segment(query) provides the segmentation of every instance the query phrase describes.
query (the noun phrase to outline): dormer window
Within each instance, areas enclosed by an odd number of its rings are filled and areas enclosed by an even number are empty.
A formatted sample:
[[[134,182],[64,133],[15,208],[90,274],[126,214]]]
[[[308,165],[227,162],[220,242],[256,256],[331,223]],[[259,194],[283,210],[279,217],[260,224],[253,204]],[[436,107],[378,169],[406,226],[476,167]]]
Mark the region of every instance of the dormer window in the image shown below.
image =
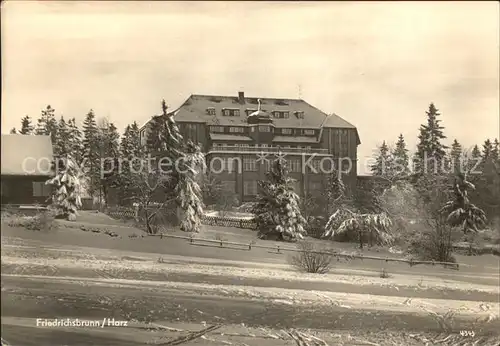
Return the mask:
[[[304,112],[302,111],[296,111],[295,113],[296,117],[300,119],[304,119]]]
[[[274,111],[273,114],[274,118],[289,118],[289,112],[287,111]]]
[[[211,107],[207,108],[207,114],[210,115],[214,115],[212,116],[216,115],[216,113],[215,108]]]
[[[259,132],[271,132],[271,127],[267,125],[260,125],[259,128]]]
[[[304,135],[309,136],[314,136],[315,134],[315,130],[311,129],[304,129],[303,132]]]
[[[222,112],[223,116],[239,116],[240,114],[240,113],[239,109],[223,109]]]
[[[281,133],[284,135],[291,135],[292,133],[292,129],[288,128],[283,128],[282,130],[281,128]]]

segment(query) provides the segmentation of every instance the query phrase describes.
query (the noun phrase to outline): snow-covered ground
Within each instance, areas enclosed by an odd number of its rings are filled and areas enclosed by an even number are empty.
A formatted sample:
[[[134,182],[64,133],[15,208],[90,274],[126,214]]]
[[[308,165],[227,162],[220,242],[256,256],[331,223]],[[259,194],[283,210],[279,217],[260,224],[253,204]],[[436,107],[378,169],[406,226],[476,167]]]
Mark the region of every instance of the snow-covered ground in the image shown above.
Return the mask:
[[[265,300],[272,304],[283,304],[308,307],[321,307],[334,306],[347,309],[370,311],[401,312],[419,314],[445,314],[449,311],[454,311],[455,315],[466,318],[490,320],[498,318],[498,311],[500,311],[500,304],[491,302],[485,303],[474,301],[435,299],[428,299],[360,294],[356,294],[345,292],[327,292],[323,291],[287,289],[270,287],[257,287],[233,285],[216,285],[200,283],[183,282],[131,280],[121,279],[95,279],[76,277],[43,276],[43,282],[76,284],[91,287],[133,288],[144,291],[159,292],[163,290],[174,291],[184,294],[204,295],[259,300]],[[37,276],[29,275],[4,275],[19,277],[28,280],[37,280]]]
[[[128,271],[134,271],[166,274],[196,274],[239,278],[260,279],[280,279],[290,281],[299,281],[352,284],[366,286],[372,285],[390,287],[412,287],[416,289],[428,289],[432,288],[470,291],[470,290],[493,294],[500,294],[499,286],[480,285],[431,277],[422,277],[410,275],[399,275],[393,278],[385,278],[356,275],[356,271],[343,274],[331,274],[319,275],[287,270],[284,266],[272,265],[255,265],[249,268],[218,265],[193,263],[176,261],[172,263],[160,263],[151,259],[143,258],[128,260],[118,257],[99,258],[94,255],[88,254],[73,257],[45,258],[25,258],[10,256],[2,256],[2,264],[50,266],[61,268],[76,269],[81,268],[113,272]]]

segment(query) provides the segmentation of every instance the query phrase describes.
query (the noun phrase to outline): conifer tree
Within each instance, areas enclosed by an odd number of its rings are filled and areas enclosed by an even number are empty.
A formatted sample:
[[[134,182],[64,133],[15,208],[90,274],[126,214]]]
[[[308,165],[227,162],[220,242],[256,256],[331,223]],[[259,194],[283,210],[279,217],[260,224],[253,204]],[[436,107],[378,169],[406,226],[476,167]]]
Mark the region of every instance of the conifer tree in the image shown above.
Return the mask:
[[[499,153],[500,149],[500,144],[498,139],[495,139],[493,143],[491,154],[491,156],[494,162],[497,163],[499,169],[500,169],[500,165],[498,165],[500,157]]]
[[[465,167],[463,167],[463,149],[460,143],[455,139],[452,144],[450,152],[450,163],[454,172],[461,172],[463,171]]]
[[[27,135],[32,135],[34,132],[34,126],[33,126],[31,118],[27,115],[21,119],[21,127],[20,134]]]
[[[68,125],[63,116],[61,117],[58,124],[58,128],[57,132],[58,134],[56,143],[53,144],[54,150],[54,155],[57,157],[63,157],[71,153],[71,149],[69,145],[70,135]]]
[[[162,115],[160,119],[165,119],[164,123],[160,126],[161,131],[158,137],[161,144],[162,154],[169,159],[173,166],[171,174],[172,189],[177,202],[177,216],[180,222],[181,230],[188,232],[198,232],[200,229],[203,210],[202,194],[200,186],[198,182],[200,175],[205,172],[206,166],[205,158],[199,146],[189,141],[185,145],[182,136],[172,114],[168,114],[165,100],[162,100]]]
[[[440,125],[441,121],[439,118],[440,114],[438,110],[433,103],[431,103],[427,112],[427,124],[420,125],[420,132],[418,138],[417,150],[415,154],[415,169],[418,174],[422,174],[429,173],[431,169],[433,171],[431,172],[442,173],[445,165],[446,151],[447,147],[442,142],[446,137],[443,132],[444,127]]]
[[[406,176],[410,173],[408,149],[407,150],[405,140],[402,134],[400,134],[397,141],[394,149],[392,152],[392,172],[394,176]]]
[[[107,203],[108,198],[109,188],[116,183],[119,175],[119,134],[115,125],[106,119],[101,119],[98,126],[98,150],[99,162],[101,163],[100,168],[104,171],[100,172],[100,181],[100,203]]]
[[[17,134],[17,131],[15,127],[10,130],[10,134]]]
[[[484,143],[481,157],[482,157],[484,163],[487,159],[489,159],[493,150],[493,143],[489,140],[491,139],[487,139]]]
[[[293,180],[288,175],[286,167],[286,162],[279,153],[278,158],[273,164],[270,171],[267,174],[267,180],[259,181],[259,193],[257,197],[257,201],[253,209],[257,226],[259,238],[264,239],[275,237],[279,240],[293,240],[302,239],[305,232],[306,221],[301,214],[300,209],[300,199],[293,187]]]
[[[151,153],[159,152],[163,149],[163,145],[161,137],[165,131],[165,124],[168,119],[166,119],[166,113],[162,116],[153,116],[152,119],[148,125],[149,130],[147,138],[146,147],[148,152]],[[166,103],[164,106],[166,107]]]
[[[376,157],[376,161],[371,167],[371,171],[374,176],[379,176],[386,177],[390,176],[391,168],[391,157],[389,149],[385,141],[383,141],[382,145],[378,148],[378,152]]]
[[[77,211],[81,206],[81,172],[78,165],[70,154],[58,159],[54,162],[55,177],[48,180],[46,184],[53,186],[52,204],[51,206],[55,211],[58,216],[66,218],[71,221],[75,220],[77,215]]]
[[[69,151],[72,155],[76,162],[80,165],[82,164],[82,147],[83,149],[82,140],[82,135],[80,130],[76,122],[76,118],[72,118],[67,122],[68,134],[68,143]]]
[[[99,131],[97,125],[96,118],[92,109],[86,116],[83,123],[83,154],[84,166],[87,178],[87,186],[90,196],[96,197],[99,191],[100,181],[100,164],[99,157],[100,159]]]
[[[53,146],[57,141],[57,133],[58,125],[57,121],[55,117],[55,111],[49,104],[43,111],[42,109],[41,115],[37,122],[37,125],[35,130],[35,134],[40,135],[50,135]]]
[[[466,174],[458,173],[455,180],[453,187],[454,198],[446,203],[442,210],[447,215],[448,221],[452,227],[460,227],[465,234],[472,233],[477,233],[480,227],[484,226],[486,222],[486,216],[483,210],[472,204],[469,198],[468,193],[469,190],[474,190],[475,186],[467,180]]]

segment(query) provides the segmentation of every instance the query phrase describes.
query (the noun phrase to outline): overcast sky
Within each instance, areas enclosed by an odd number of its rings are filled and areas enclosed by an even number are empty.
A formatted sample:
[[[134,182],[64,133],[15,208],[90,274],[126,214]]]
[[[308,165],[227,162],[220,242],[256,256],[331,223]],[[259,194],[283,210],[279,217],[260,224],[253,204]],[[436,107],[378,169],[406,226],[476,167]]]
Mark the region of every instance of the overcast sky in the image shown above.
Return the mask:
[[[357,126],[362,143],[359,148],[359,157],[371,156],[374,148],[384,140],[394,142],[401,132],[411,146],[415,144],[419,125],[425,121],[425,112],[430,102],[434,102],[441,112],[447,136],[458,140],[468,146],[499,136],[499,6],[497,2],[402,3],[308,2],[273,3],[259,2],[168,2],[162,3],[104,2],[35,2],[9,1],[2,4],[2,132],[7,133],[26,113],[36,119],[47,104],[55,108],[57,114],[82,120],[88,109],[93,108],[98,116],[108,117],[121,129],[134,120],[141,124],[158,111],[163,97],[174,108],[192,94],[236,95],[241,89],[248,96],[295,98],[299,96],[299,84],[303,99],[327,113],[334,112]]]

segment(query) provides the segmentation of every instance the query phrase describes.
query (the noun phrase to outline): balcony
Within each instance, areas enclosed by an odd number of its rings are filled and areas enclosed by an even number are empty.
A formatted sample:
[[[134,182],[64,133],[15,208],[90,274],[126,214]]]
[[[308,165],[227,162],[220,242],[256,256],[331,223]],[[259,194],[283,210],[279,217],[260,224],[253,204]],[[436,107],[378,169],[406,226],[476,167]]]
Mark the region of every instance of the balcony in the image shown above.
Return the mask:
[[[328,149],[320,148],[295,148],[275,147],[247,146],[228,145],[223,146],[219,146],[211,147],[208,152],[209,154],[214,153],[226,153],[230,152],[239,153],[251,152],[252,153],[259,153],[263,152],[268,153],[276,153],[280,151],[283,153],[294,154],[317,154],[326,155],[330,156]]]

